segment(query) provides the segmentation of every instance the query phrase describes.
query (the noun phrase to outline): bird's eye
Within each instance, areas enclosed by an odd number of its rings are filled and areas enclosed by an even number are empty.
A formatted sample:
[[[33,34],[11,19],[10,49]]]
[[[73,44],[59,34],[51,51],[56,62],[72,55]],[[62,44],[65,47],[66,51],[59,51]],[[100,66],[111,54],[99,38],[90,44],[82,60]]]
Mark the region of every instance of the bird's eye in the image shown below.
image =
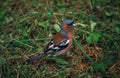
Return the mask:
[[[73,25],[73,22],[69,23],[71,24],[67,24],[69,25]]]

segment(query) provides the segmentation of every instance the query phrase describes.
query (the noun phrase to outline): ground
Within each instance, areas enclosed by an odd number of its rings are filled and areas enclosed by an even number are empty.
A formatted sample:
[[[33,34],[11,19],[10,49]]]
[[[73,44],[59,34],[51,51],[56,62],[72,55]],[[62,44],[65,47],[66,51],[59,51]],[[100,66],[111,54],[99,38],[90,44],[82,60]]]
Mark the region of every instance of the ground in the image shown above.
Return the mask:
[[[0,3],[0,78],[120,78],[120,60],[120,37],[119,39],[120,33],[120,0],[113,1],[115,0],[78,0],[74,1],[70,0],[60,0],[62,1],[56,0],[18,0],[20,1],[12,0],[1,0]],[[59,26],[61,26],[61,22],[66,19],[72,19],[78,25],[74,30],[73,36],[74,34],[73,44],[70,50],[65,54],[60,56],[54,57],[44,57],[39,61],[35,61],[34,64],[27,64],[26,61],[29,58],[40,53],[42,49],[52,37],[54,34],[60,30]]]

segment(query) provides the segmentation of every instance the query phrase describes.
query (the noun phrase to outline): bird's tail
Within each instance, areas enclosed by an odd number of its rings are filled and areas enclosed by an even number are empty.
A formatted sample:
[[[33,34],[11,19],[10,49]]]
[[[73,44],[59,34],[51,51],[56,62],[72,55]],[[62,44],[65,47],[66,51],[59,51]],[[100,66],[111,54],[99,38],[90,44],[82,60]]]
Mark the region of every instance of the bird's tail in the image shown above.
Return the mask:
[[[44,56],[44,52],[36,56],[34,56],[29,59],[27,59],[27,61],[29,64],[34,62],[35,60],[39,60]]]

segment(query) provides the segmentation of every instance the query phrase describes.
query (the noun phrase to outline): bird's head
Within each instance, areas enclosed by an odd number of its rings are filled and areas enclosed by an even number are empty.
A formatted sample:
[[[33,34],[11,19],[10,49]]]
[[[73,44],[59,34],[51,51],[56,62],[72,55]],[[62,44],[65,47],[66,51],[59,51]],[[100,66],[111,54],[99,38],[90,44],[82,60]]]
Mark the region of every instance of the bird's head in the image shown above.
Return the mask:
[[[68,19],[66,20],[62,23],[62,28],[61,33],[66,34],[69,32],[71,32],[76,25],[73,21],[73,20]]]
[[[66,28],[64,29],[69,28],[73,28],[77,25],[73,22],[73,20],[68,19],[66,20],[62,23],[63,28]]]

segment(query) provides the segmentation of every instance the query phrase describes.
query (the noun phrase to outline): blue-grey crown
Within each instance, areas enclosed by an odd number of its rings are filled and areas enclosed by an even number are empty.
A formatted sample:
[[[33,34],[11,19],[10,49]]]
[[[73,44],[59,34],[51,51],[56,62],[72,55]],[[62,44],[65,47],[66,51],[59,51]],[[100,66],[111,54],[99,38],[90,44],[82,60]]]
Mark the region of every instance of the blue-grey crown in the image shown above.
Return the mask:
[[[66,24],[67,24],[72,27],[75,27],[76,26],[73,21],[73,20],[68,19],[66,20],[62,23],[62,27],[63,26]]]

